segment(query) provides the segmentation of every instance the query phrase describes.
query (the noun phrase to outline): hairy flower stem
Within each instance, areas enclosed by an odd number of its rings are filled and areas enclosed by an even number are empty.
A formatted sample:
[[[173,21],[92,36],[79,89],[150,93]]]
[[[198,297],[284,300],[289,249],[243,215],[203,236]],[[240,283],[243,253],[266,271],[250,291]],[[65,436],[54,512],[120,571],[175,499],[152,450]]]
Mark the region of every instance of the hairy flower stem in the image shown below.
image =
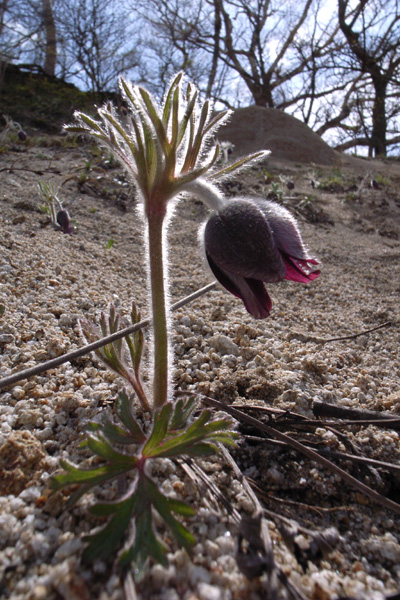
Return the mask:
[[[153,409],[157,409],[163,406],[168,400],[169,382],[169,353],[167,307],[167,281],[164,266],[163,229],[166,210],[164,206],[153,211],[150,207],[146,211],[148,230],[148,244],[150,275],[150,288],[153,324]]]

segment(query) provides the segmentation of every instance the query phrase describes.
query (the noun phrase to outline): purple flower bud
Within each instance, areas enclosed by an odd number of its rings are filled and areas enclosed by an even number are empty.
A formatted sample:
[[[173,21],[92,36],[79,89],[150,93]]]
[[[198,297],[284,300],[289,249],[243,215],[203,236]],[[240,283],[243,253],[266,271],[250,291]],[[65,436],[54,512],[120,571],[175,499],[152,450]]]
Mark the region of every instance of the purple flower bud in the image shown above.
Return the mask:
[[[263,283],[273,283],[286,279],[306,283],[317,278],[321,272],[310,270],[310,265],[318,264],[316,260],[310,257],[303,243],[296,221],[289,211],[277,204],[266,200],[243,198],[230,201],[208,219],[204,228],[204,245],[207,261],[215,277],[230,292],[243,300],[247,310],[257,319],[267,318],[270,312],[272,303]]]
[[[25,141],[27,137],[27,134],[22,129],[18,131],[18,137],[21,141]]]
[[[57,218],[57,222],[60,226],[64,234],[71,234],[73,233],[73,229],[71,225],[70,218],[68,211],[67,211],[63,209],[58,212],[56,218]]]

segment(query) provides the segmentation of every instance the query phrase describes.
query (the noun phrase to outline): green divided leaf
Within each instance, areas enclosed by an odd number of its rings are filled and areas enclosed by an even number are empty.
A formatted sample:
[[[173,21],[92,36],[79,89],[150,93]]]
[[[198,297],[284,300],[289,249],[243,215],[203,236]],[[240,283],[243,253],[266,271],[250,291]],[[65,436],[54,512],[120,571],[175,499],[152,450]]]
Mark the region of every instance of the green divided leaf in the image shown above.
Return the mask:
[[[86,562],[101,558],[107,558],[114,553],[122,541],[129,527],[135,507],[136,500],[136,496],[132,495],[126,499],[115,503],[97,504],[90,509],[91,513],[97,516],[106,516],[113,515],[107,525],[97,533],[85,536],[84,541],[89,542],[83,554],[83,558]]]
[[[232,172],[240,170],[251,163],[261,160],[267,156],[271,152],[263,150],[242,158],[218,171],[213,173],[210,177],[212,179],[222,179],[227,176],[231,174]]]
[[[56,491],[72,485],[78,485],[79,487],[71,496],[67,503],[67,507],[74,505],[80,498],[94,487],[116,478],[127,472],[126,466],[104,465],[91,469],[83,469],[72,464],[66,461],[60,461],[61,466],[66,470],[63,473],[53,476],[50,482],[50,488]]]
[[[132,409],[132,401],[127,394],[124,389],[119,395],[116,404],[116,412],[118,416],[121,421],[129,431],[132,439],[135,439],[135,443],[140,444],[144,443],[146,441],[146,437],[144,433],[139,425],[133,416]]]
[[[191,397],[187,400],[179,399],[176,403],[174,408],[174,412],[171,419],[170,426],[170,431],[176,431],[183,428],[187,425],[189,419],[196,408],[196,401],[195,397]]]
[[[184,136],[186,132],[187,126],[191,119],[197,99],[198,95],[197,90],[193,96],[188,103],[183,117],[179,125],[179,129],[176,146],[178,148],[181,143]],[[192,139],[189,132],[190,142],[190,148]]]
[[[195,538],[173,515],[173,513],[185,517],[191,517],[196,513],[191,507],[182,502],[168,498],[159,491],[156,484],[148,477],[142,473],[122,501],[106,503],[99,503],[91,508],[91,513],[101,517],[111,516],[110,520],[104,528],[94,534],[85,537],[85,541],[89,542],[84,554],[85,560],[93,560],[99,558],[106,558],[116,551],[133,521],[135,522],[135,531],[134,540],[130,548],[121,555],[122,565],[133,561],[139,569],[143,568],[149,556],[162,564],[166,565],[166,546],[155,536],[153,521],[153,509],[158,512],[179,544],[189,550],[195,543]]]
[[[197,408],[195,398],[179,399],[175,405],[168,403],[159,411],[155,413],[151,434],[147,437],[133,416],[131,399],[124,390],[119,396],[116,405],[116,414],[122,425],[114,423],[107,417],[102,424],[92,422],[87,428],[90,432],[85,446],[96,456],[104,460],[105,464],[84,469],[66,461],[61,462],[64,472],[52,478],[51,487],[56,491],[72,485],[77,488],[70,497],[70,506],[95,486],[135,471],[135,480],[123,497],[116,501],[96,504],[90,510],[93,515],[109,519],[103,528],[84,538],[88,544],[83,556],[85,560],[107,558],[117,552],[132,530],[133,540],[120,557],[120,562],[124,567],[133,562],[136,574],[143,573],[149,557],[163,565],[167,564],[166,557],[167,547],[156,535],[154,521],[154,510],[158,513],[179,545],[189,551],[196,539],[177,517],[190,518],[195,514],[194,509],[183,502],[166,496],[162,493],[155,482],[146,475],[145,463],[150,458],[192,456],[208,456],[218,451],[218,443],[233,445],[237,434],[231,430],[231,422],[226,419],[212,420],[212,412],[204,409],[197,418],[192,416]],[[108,324],[110,330],[118,326],[118,315],[111,309]],[[145,444],[133,455],[123,452],[117,448]]]
[[[168,155],[170,151],[170,146],[167,138],[167,134],[163,123],[161,119],[159,118],[157,109],[149,93],[143,88],[139,87],[138,90],[144,105],[146,112],[150,119],[154,127],[154,129],[166,155]]]
[[[145,458],[178,457],[182,455],[193,456],[207,456],[215,453],[217,449],[215,444],[219,442],[229,445],[234,446],[234,441],[239,435],[229,430],[233,424],[228,420],[210,421],[211,415],[210,410],[205,410],[188,427],[188,420],[196,407],[190,397],[186,403],[180,402],[174,408],[170,402],[154,415],[154,422],[152,432],[142,451]]]
[[[167,567],[166,553],[168,549],[156,536],[152,527],[152,517],[151,508],[148,504],[135,520],[135,525],[136,529],[134,543],[120,556],[120,565],[127,566],[134,562],[135,573],[141,577],[144,572],[145,566],[151,556],[155,561]]]
[[[171,100],[176,89],[179,85],[184,74],[180,71],[172,82],[169,88],[164,102],[164,106],[162,118],[163,126],[167,129],[169,121],[171,109]]]
[[[161,493],[154,482],[148,478],[144,478],[143,492],[150,499],[152,504],[157,511],[168,525],[169,529],[179,544],[188,550],[195,544],[195,538],[182,524],[173,517],[172,512],[188,517],[194,516],[195,512],[191,507],[182,502],[168,498]]]
[[[159,446],[164,439],[168,431],[169,423],[173,409],[172,403],[166,403],[160,411],[157,411],[154,415],[153,429],[151,435],[143,449],[143,456],[150,458],[158,455],[157,450]]]
[[[144,336],[142,331],[138,330],[99,348],[94,351],[99,358],[104,362],[106,366],[121,377],[130,384],[137,395],[142,405],[146,410],[150,411],[150,406],[141,382],[140,369],[141,359],[144,347]],[[91,343],[116,332],[120,331],[121,317],[116,311],[114,306],[109,304],[108,314],[102,313],[100,320],[100,329],[89,321],[81,321],[82,332],[88,342]],[[135,306],[132,310],[131,317],[134,325],[140,320],[140,314]],[[126,360],[129,356],[133,367],[129,368]],[[125,350],[129,349],[129,355]]]

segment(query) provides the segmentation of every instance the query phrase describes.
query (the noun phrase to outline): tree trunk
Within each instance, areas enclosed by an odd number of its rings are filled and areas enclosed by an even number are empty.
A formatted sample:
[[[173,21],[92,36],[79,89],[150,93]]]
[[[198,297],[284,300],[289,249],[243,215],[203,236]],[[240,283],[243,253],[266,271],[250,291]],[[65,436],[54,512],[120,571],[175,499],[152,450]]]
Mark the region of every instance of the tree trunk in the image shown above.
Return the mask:
[[[386,144],[387,123],[385,102],[386,96],[386,86],[387,88],[386,78],[382,77],[373,78],[373,83],[375,91],[375,97],[372,115],[372,119],[373,123],[372,127],[371,146],[375,156],[386,156],[387,149]]]
[[[57,48],[56,29],[51,0],[42,0],[42,8],[43,22],[46,34],[46,45],[44,69],[45,73],[51,76],[55,76],[55,71],[57,56]]]
[[[8,7],[8,0],[3,0],[3,1],[0,5],[0,35],[1,35],[4,25],[4,17]]]
[[[259,106],[271,108],[274,108],[274,103],[271,91],[270,89],[265,90],[261,89],[260,91],[254,91],[253,93],[253,97],[256,105]]]
[[[383,61],[387,54],[380,58],[376,52],[369,51],[366,45],[362,45],[359,40],[364,38],[354,31],[351,26],[347,25],[345,19],[345,12],[350,0],[338,0],[338,7],[339,25],[347,40],[351,51],[358,60],[361,73],[368,73],[371,78],[375,93],[374,104],[372,112],[372,128],[371,141],[369,147],[369,156],[386,156],[387,143],[386,138],[387,131],[386,102],[387,87],[390,79],[387,72],[384,71]],[[361,0],[357,9],[359,15],[369,0]],[[353,15],[353,27],[356,19]]]

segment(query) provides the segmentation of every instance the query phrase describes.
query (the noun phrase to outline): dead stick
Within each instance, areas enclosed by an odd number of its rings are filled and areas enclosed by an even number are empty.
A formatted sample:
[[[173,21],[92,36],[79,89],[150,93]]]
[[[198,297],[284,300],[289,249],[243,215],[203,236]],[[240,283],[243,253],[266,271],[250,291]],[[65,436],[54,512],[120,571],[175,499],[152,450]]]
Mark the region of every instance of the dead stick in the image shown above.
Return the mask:
[[[337,458],[354,462],[362,463],[373,466],[373,467],[394,472],[400,474],[400,466],[370,458],[338,451],[327,449],[319,449],[316,452],[333,458]],[[266,444],[270,444],[274,446],[288,447],[286,443],[273,439],[256,436],[244,435],[245,439]]]
[[[277,589],[277,576],[279,571],[275,562],[272,542],[269,531],[268,524],[260,520],[260,527],[259,538],[262,543],[265,554],[266,564],[266,570],[268,574],[267,587],[268,585],[268,592],[267,597],[272,599],[277,599],[278,590]],[[226,448],[221,443],[219,446],[220,452],[233,470],[236,476],[242,485],[248,496],[252,500],[255,510],[255,515],[262,515],[263,509],[260,502],[243,473]]]
[[[282,425],[287,426],[291,425],[299,428],[309,427],[320,427],[322,426],[340,428],[356,425],[375,425],[384,428],[390,428],[396,430],[400,430],[400,418],[389,413],[385,412],[371,411],[359,409],[352,409],[329,404],[319,401],[314,401],[313,406],[313,412],[318,419],[312,419],[291,411],[280,409],[248,404],[239,405],[235,405],[235,408],[245,411],[250,410],[254,410],[267,414],[269,418],[273,418],[273,423],[275,427]],[[342,421],[320,420],[319,416],[325,416],[345,419]]]
[[[375,331],[392,325],[393,324],[389,321],[377,326],[363,331],[358,333],[352,334],[346,336],[334,337],[336,338],[321,339],[318,343],[324,344],[329,342],[340,341],[350,339],[354,339],[363,335],[365,335]]]
[[[284,442],[294,449],[338,475],[348,483],[352,487],[358,490],[366,496],[396,513],[400,515],[400,504],[397,503],[383,496],[374,490],[358,480],[330,461],[291,437],[268,425],[263,424],[258,420],[232,407],[211,398],[198,394],[199,398],[206,404],[224,411],[233,416],[236,420],[244,422],[257,428],[264,432],[269,436],[275,438]]]
[[[139,323],[135,324],[69,353],[63,355],[40,364],[5,377],[0,380],[0,389],[10,386],[22,380],[39,374],[73,360],[88,353],[122,338],[130,334],[151,324],[151,319],[145,319]],[[209,291],[214,290],[217,282],[213,282],[186,297],[178,301],[170,307],[174,311],[198,298]]]
[[[381,412],[362,409],[352,408],[340,406],[318,400],[314,400],[312,406],[312,411],[316,417],[330,417],[348,419],[360,421],[373,420],[373,421],[388,420],[400,420],[400,418],[387,412]]]

